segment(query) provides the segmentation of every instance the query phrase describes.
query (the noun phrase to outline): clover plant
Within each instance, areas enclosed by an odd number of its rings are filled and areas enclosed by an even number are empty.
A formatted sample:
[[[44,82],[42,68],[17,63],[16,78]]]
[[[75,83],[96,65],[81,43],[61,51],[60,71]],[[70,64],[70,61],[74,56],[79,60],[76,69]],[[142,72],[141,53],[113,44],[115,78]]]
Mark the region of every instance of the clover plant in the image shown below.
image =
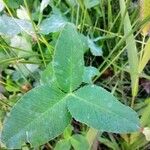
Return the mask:
[[[17,102],[8,115],[5,120],[3,129],[1,137],[4,144],[9,148],[14,149],[18,149],[26,143],[30,143],[32,147],[35,147],[43,144],[53,139],[63,133],[64,129],[71,123],[72,118],[88,126],[96,129],[102,131],[118,133],[128,133],[137,131],[140,129],[139,120],[137,113],[129,107],[124,105],[120,102],[110,93],[106,90],[99,86],[95,85],[90,82],[89,84],[82,84],[84,80],[82,76],[85,76],[84,72],[85,68],[84,61],[84,52],[83,45],[80,34],[76,30],[75,26],[70,23],[65,24],[60,33],[56,43],[53,59],[51,63],[45,69],[49,71],[48,78],[46,72],[41,78],[41,85],[31,90],[27,93]]]

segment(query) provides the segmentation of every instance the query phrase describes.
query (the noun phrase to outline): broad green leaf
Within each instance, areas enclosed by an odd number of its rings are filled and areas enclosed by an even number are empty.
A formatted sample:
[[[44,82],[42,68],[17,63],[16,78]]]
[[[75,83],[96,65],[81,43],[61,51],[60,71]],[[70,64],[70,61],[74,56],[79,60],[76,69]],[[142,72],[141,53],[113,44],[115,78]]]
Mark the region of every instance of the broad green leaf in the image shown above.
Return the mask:
[[[81,84],[83,75],[84,68],[83,49],[83,48],[80,37],[75,28],[72,24],[67,24],[64,28],[60,34],[60,35],[56,44],[55,52],[54,56],[53,65],[56,78],[60,88],[67,92],[68,91],[72,91],[77,88]]]
[[[86,137],[82,136],[84,135],[77,134],[75,135],[73,135],[70,140],[71,143],[74,149],[75,150],[90,150],[89,147],[88,141],[87,141]]]
[[[102,48],[95,44],[92,39],[88,38],[87,41],[88,39],[88,45],[92,54],[95,56],[102,56]]]
[[[40,33],[44,34],[48,34],[53,32],[57,32],[63,29],[63,28],[66,24],[67,22],[66,18],[62,16],[62,15],[59,11],[55,10],[57,11],[54,11],[52,15],[48,18],[42,21],[42,22],[39,27],[40,31]]]
[[[56,88],[52,88],[48,86],[42,86],[35,88],[23,96],[13,108],[8,116],[5,121],[2,133],[2,142],[4,142],[9,149],[20,149],[22,144],[26,142],[30,143],[33,147],[41,145],[54,138],[61,134],[70,122],[70,115],[67,110],[66,107],[66,98],[67,96],[60,91],[60,90]]]
[[[132,88],[132,95],[134,98],[137,94],[138,90],[139,77],[138,74],[138,63],[139,65],[138,54],[136,44],[134,37],[134,35],[132,34],[126,38],[126,45],[128,56],[129,65],[130,69],[131,82]],[[122,20],[124,27],[124,34],[126,35],[130,34],[131,30],[132,32],[132,27],[131,23],[128,13],[129,12],[126,12],[126,8],[125,0],[120,0],[120,6],[122,18]],[[124,14],[125,12],[127,13],[125,14]]]
[[[95,85],[90,85],[79,89],[78,91],[73,94],[69,97],[67,102],[68,108],[72,116],[73,117],[77,120],[88,125],[89,126],[98,130],[110,132],[121,133],[127,133],[136,131],[140,130],[139,123],[138,115],[131,108],[124,105],[118,101],[117,102],[116,98],[107,91],[104,89]]]
[[[70,140],[67,140],[66,139],[58,141],[55,148],[53,149],[56,150],[70,150],[71,146]]]
[[[100,4],[100,0],[84,0],[85,7],[87,8],[91,8],[99,4]]]
[[[29,34],[33,32],[32,25],[29,21],[25,20],[18,19],[6,16],[7,15],[2,15],[4,16],[0,16],[0,35],[7,35],[11,36],[16,35],[22,32],[27,32]]]
[[[139,64],[139,73],[142,73],[143,70],[146,65],[150,59],[150,37],[147,42],[143,52],[144,52],[144,53],[141,60]]]
[[[83,82],[92,84],[92,78],[97,75],[99,74],[99,70],[97,68],[90,66],[86,67],[84,67],[84,73],[83,78]]]

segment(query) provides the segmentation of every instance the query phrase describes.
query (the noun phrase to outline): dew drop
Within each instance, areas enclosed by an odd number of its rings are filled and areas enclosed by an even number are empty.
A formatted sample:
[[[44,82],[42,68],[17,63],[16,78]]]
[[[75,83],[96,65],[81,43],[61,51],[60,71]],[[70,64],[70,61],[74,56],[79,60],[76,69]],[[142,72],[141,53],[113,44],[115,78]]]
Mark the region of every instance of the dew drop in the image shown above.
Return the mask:
[[[90,119],[90,117],[91,116],[87,115],[87,119]]]
[[[112,107],[112,103],[108,103],[107,107],[108,105],[108,108],[110,108]]]
[[[94,85],[90,86],[93,88],[94,88]]]

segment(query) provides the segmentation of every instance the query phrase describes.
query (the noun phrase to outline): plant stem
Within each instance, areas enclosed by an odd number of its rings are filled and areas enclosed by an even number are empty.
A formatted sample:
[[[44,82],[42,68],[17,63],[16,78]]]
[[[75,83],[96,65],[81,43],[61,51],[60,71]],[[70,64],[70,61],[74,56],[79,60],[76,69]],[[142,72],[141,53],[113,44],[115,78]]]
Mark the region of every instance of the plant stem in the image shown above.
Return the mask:
[[[24,0],[24,3],[27,10],[28,15],[31,21],[32,26],[34,31],[35,37],[37,41],[37,42],[41,55],[45,68],[46,67],[46,63],[44,57],[44,56],[40,43],[39,38],[37,34],[36,26],[33,21],[30,13],[28,5],[26,0]]]

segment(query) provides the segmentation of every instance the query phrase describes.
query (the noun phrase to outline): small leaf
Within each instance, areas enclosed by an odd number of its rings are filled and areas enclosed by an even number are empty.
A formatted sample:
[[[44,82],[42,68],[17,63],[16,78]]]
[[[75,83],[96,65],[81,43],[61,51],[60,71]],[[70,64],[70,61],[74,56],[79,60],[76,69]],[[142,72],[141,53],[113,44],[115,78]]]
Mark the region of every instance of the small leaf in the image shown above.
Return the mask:
[[[71,137],[73,129],[72,125],[69,124],[68,126],[64,131],[63,135],[64,139],[69,139]]]
[[[89,37],[88,39],[88,45],[91,51],[91,53],[95,56],[102,56],[102,48],[96,45],[93,41],[93,39],[92,41]]]
[[[100,4],[100,0],[84,0],[84,5],[85,3],[86,8],[91,8],[99,4]]]
[[[117,102],[116,98],[104,89],[100,87],[93,85],[89,86],[86,86],[82,88],[81,88],[71,96],[67,98],[68,100],[67,102],[68,108],[71,114],[76,120],[86,124],[89,126],[98,130],[110,132],[121,133],[125,133],[134,132],[140,130],[139,123],[138,115],[131,108],[124,105],[118,101]]]
[[[18,19],[9,17],[5,15],[1,16],[0,17],[0,35],[6,35],[11,36],[16,35],[22,32],[27,32],[28,34],[33,33],[32,25],[29,21],[25,20]]]
[[[63,29],[64,26],[66,25],[67,21],[62,15],[59,11],[54,11],[52,15],[48,18],[42,21],[42,22],[40,26],[39,25],[40,33],[45,34],[45,35],[53,32],[57,32]]]
[[[58,141],[55,148],[53,149],[56,150],[70,150],[71,146],[70,140],[62,140]]]
[[[7,91],[12,92],[16,92],[20,91],[20,87],[14,83],[13,82],[9,77],[7,77],[6,84],[5,88],[6,88]]]
[[[89,150],[89,145],[87,140],[83,135],[77,134],[75,136],[74,134],[70,140],[71,143],[74,149],[75,150]]]
[[[36,88],[35,88],[23,96],[13,108],[8,116],[5,121],[2,133],[2,141],[6,145],[8,149],[20,149],[22,145],[22,144],[27,142],[31,144],[33,147],[41,145],[54,138],[61,134],[70,122],[70,115],[67,110],[66,107],[66,95],[56,88],[52,88],[48,86],[41,86]]]
[[[97,68],[90,66],[84,68],[83,82],[92,84],[92,78],[97,75],[99,74],[99,72]]]
[[[30,18],[28,14],[26,9],[22,6],[21,5],[20,9],[17,9],[17,16],[19,19],[30,20]]]
[[[79,34],[77,32],[75,27],[71,24],[67,24],[64,28],[60,34],[60,35],[56,44],[55,53],[53,63],[54,70],[57,81],[60,88],[67,92],[68,91],[72,91],[77,88],[81,84],[83,76],[84,66],[83,52],[83,48]]]

